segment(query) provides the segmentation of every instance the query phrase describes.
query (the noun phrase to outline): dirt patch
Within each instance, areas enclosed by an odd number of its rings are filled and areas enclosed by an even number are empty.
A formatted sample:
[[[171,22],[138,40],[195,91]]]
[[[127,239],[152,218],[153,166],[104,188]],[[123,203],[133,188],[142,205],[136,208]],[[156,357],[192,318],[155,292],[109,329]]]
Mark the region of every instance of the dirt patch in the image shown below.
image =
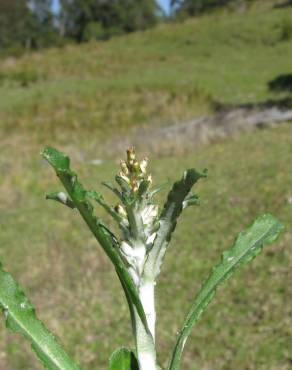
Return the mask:
[[[247,108],[243,107],[231,109],[227,111],[221,111],[211,116],[200,117],[192,120],[156,128],[149,128],[145,127],[134,130],[126,137],[116,137],[111,139],[106,145],[108,155],[123,151],[126,146],[134,145],[141,151],[145,151],[160,154],[182,153],[191,149],[201,144],[209,143],[216,139],[226,137],[240,131],[242,131],[276,125],[282,122],[292,121],[292,109],[282,108],[277,106],[265,108]]]

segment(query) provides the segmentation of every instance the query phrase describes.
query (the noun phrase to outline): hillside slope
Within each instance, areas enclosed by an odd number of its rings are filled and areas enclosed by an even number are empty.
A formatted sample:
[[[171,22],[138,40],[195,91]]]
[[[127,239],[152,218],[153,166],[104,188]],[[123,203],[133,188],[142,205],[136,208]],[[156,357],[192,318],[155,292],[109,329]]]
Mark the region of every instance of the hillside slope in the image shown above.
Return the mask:
[[[175,122],[209,112],[218,104],[252,104],[269,100],[282,99],[287,96],[287,91],[282,93],[270,91],[268,86],[269,82],[281,75],[291,74],[292,45],[291,24],[292,8],[275,9],[269,0],[255,5],[245,12],[228,13],[222,12],[195,19],[190,19],[182,23],[160,25],[152,30],[115,38],[107,42],[97,42],[76,46],[68,46],[63,49],[53,49],[25,56],[18,60],[9,59],[0,62],[0,128],[11,129],[16,128],[31,132],[39,138],[50,137],[64,142],[69,139],[75,141],[75,136],[70,134],[70,129],[80,128],[84,132],[98,135],[101,139],[114,133],[126,133],[129,128],[145,124],[159,124]]]

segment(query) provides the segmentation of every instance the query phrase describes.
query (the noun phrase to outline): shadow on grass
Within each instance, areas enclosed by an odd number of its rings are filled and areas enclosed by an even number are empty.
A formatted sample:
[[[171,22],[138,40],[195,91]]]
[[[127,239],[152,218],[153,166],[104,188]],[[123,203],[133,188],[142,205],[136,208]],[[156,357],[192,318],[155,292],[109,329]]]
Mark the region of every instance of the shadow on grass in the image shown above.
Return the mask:
[[[274,5],[275,10],[276,9],[281,8],[285,8],[291,6],[292,6],[292,0],[287,0],[281,3],[277,4]]]
[[[280,75],[274,79],[269,82],[268,85],[270,90],[276,92],[292,92],[292,73],[288,74],[284,74]]]
[[[212,105],[214,112],[223,112],[230,111],[236,109],[243,109],[247,110],[259,109],[278,108],[284,110],[288,110],[292,109],[292,96],[288,93],[292,93],[292,73],[280,75],[268,82],[268,87],[270,91],[277,93],[286,93],[288,96],[270,99],[260,102],[254,103],[248,102],[240,104],[227,104],[218,102],[213,102],[213,105]]]
[[[215,113],[218,112],[223,112],[230,111],[235,109],[239,109],[252,110],[256,109],[261,110],[259,109],[278,108],[283,110],[287,110],[292,109],[292,97],[284,97],[286,98],[278,99],[270,99],[262,102],[252,103],[248,102],[240,104],[223,104],[219,102],[216,103],[216,106],[214,103],[214,109]]]

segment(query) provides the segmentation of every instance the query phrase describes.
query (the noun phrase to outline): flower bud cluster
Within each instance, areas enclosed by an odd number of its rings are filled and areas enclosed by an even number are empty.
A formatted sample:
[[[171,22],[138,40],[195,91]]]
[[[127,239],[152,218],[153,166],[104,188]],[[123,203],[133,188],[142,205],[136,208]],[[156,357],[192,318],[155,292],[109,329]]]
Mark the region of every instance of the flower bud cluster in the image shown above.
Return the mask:
[[[120,165],[121,170],[118,175],[125,183],[122,187],[122,194],[130,199],[130,202],[127,202],[122,205],[116,205],[115,210],[119,216],[127,222],[128,228],[128,233],[121,242],[121,252],[128,262],[130,266],[129,271],[133,278],[136,284],[138,284],[141,276],[146,256],[153,244],[156,234],[158,222],[158,206],[152,203],[152,198],[149,190],[152,184],[152,178],[150,174],[147,174],[148,159],[145,158],[138,162],[134,148],[127,149],[127,156],[126,160],[121,160]]]
[[[118,175],[127,183],[130,189],[133,196],[137,195],[140,186],[143,180],[144,181],[148,182],[148,190],[152,183],[152,178],[151,174],[147,174],[148,158],[146,157],[139,162],[137,159],[134,147],[132,147],[127,150],[127,157],[126,161],[121,159],[120,164],[121,169]],[[127,214],[125,208],[119,204],[115,207],[115,211],[123,218],[127,218]],[[146,222],[147,224],[149,221],[149,217]]]
[[[152,183],[152,179],[151,175],[147,175],[148,158],[145,158],[141,161],[139,163],[136,157],[135,149],[132,147],[127,150],[127,160],[125,161],[122,160],[120,163],[121,169],[119,176],[125,180],[129,185],[134,194],[138,191],[140,183],[144,180],[146,180]]]

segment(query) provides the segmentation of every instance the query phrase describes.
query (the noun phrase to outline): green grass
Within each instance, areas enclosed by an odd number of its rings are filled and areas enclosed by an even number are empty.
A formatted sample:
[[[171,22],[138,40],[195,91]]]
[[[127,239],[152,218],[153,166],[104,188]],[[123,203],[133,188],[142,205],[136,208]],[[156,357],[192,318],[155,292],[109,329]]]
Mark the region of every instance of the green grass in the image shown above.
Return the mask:
[[[14,147],[12,159],[8,144],[3,151],[1,162],[8,172],[1,189],[5,210],[1,215],[0,258],[6,267],[21,283],[33,301],[41,318],[59,335],[66,347],[88,369],[106,369],[107,357],[116,347],[131,343],[130,326],[126,304],[113,271],[105,257],[75,212],[66,209],[56,203],[44,201],[44,192],[61,188],[51,169],[40,162],[36,152],[26,159],[21,147]],[[292,126],[287,124],[276,128],[243,134],[191,153],[184,157],[157,157],[152,159],[151,166],[155,182],[159,183],[166,179],[173,180],[180,177],[183,169],[192,166],[209,168],[209,178],[197,187],[203,201],[201,206],[187,210],[179,224],[158,285],[158,339],[161,363],[165,365],[177,331],[192,298],[211,267],[218,259],[221,252],[230,246],[235,235],[258,215],[264,212],[272,212],[289,228],[291,224],[291,164],[292,150],[291,142]],[[291,264],[291,233],[289,229],[278,242],[268,248],[249,266],[244,268],[222,289],[196,328],[187,346],[183,368],[187,370],[212,369],[288,369],[291,359],[289,348],[292,327],[289,320],[291,287],[288,281]],[[0,332],[1,368],[12,370],[39,368],[27,345],[15,335],[7,333],[2,324]],[[118,169],[115,161],[108,161],[97,167],[86,163],[79,163],[75,160],[72,167],[80,171],[86,185],[100,189],[100,182],[105,179],[110,180]]]
[[[188,20],[183,23],[161,25],[154,29],[112,39],[108,42],[94,42],[78,46],[68,46],[63,49],[53,49],[32,54],[16,60],[10,59],[3,60],[0,65],[0,79],[2,83],[0,90],[0,119],[2,128],[29,130],[43,137],[64,138],[64,130],[83,128],[103,138],[114,131],[123,134],[131,127],[147,124],[154,125],[178,121],[211,112],[215,103],[231,104],[254,103],[283,98],[285,94],[277,94],[269,91],[267,83],[281,74],[291,73],[292,44],[291,39],[283,39],[283,31],[289,21],[291,13],[289,8],[273,9],[270,1],[258,3],[246,12],[229,13],[224,12]]]

